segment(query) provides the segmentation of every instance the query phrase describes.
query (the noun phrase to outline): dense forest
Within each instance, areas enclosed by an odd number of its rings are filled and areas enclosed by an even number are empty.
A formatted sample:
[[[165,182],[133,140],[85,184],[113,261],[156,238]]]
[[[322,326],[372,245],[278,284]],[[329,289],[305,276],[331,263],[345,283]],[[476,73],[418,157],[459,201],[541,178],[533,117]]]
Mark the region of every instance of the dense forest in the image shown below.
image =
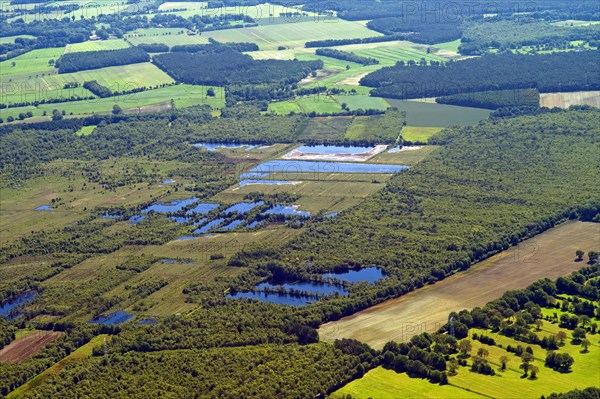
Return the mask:
[[[568,52],[539,55],[523,55],[508,53],[491,55],[438,65],[398,65],[391,67],[385,67],[362,78],[360,84],[376,88],[370,93],[375,96],[397,98],[419,98],[443,96],[481,91],[534,88],[542,92],[596,90],[600,89],[600,65],[597,61],[600,51],[585,51],[581,52]]]
[[[404,40],[409,40],[417,43],[432,44],[452,41],[461,38],[462,33],[460,19],[453,19],[441,20],[434,17],[428,18],[421,18],[392,17],[388,18],[382,18],[367,22],[367,27],[373,30],[389,35],[404,35]]]
[[[435,98],[437,103],[463,106],[490,109],[495,110],[499,108],[514,107],[538,107],[540,102],[540,93],[535,89],[516,89],[512,90],[504,90],[464,93]]]
[[[214,85],[280,83],[295,83],[307,76],[312,71],[323,67],[322,61],[255,60],[248,56],[225,46],[212,46],[196,53],[178,52],[172,52],[154,57],[155,64],[166,72],[179,82],[204,85]]]
[[[571,42],[580,40],[586,43],[600,41],[600,26],[595,25],[580,27],[571,27],[559,26],[535,20],[531,21],[498,20],[467,24],[465,28],[459,49],[460,53],[466,55],[480,55],[487,52],[491,48],[502,50],[519,48],[523,46],[541,46],[546,49],[561,48],[567,48],[571,46]]]
[[[113,66],[124,65],[144,62],[148,62],[150,59],[149,55],[141,48],[137,47],[131,47],[126,49],[68,53],[63,54],[56,62],[56,66],[59,70],[59,73],[69,73],[84,70],[95,69]]]

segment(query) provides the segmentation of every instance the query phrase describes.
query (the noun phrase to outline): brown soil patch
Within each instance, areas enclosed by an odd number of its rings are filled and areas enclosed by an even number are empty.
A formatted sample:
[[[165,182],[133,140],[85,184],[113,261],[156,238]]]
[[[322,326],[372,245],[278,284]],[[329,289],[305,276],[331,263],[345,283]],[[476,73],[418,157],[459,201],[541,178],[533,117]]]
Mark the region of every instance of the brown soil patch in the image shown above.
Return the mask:
[[[49,343],[58,339],[64,332],[50,331],[36,331],[22,338],[17,339],[0,350],[0,362],[10,364],[23,362],[29,359],[38,351]]]

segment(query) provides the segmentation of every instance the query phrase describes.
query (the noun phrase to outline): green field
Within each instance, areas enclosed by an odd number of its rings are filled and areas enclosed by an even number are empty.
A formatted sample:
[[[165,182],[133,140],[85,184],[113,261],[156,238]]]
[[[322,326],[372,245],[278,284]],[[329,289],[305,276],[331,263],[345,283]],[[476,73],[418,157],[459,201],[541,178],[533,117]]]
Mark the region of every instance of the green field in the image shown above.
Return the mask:
[[[411,142],[418,142],[425,143],[431,137],[443,129],[439,127],[425,127],[409,126],[405,126],[402,133],[403,140]]]
[[[66,46],[65,53],[80,52],[96,51],[105,50],[113,50],[122,49],[130,47],[130,46],[125,40],[121,39],[114,39],[110,40],[104,40],[86,41],[81,43],[69,44]]]
[[[92,134],[92,133],[96,127],[95,125],[92,125],[88,126],[84,126],[77,132],[75,133],[79,136],[86,136]]]
[[[222,42],[252,42],[257,44],[261,50],[275,50],[280,46],[284,46],[290,48],[303,47],[307,41],[318,40],[325,38],[332,39],[360,38],[367,37],[380,36],[381,34],[370,30],[359,23],[341,20],[337,20],[334,24],[321,21],[313,22],[302,22],[291,24],[282,24],[270,25],[248,28],[206,32],[203,34]]]
[[[0,37],[0,45],[14,43],[16,38],[35,39],[35,36],[29,35],[17,35],[15,36],[10,36]]]
[[[267,3],[252,5],[240,5],[234,6],[230,5],[216,8],[206,8],[208,2],[167,2],[162,4],[158,9],[162,11],[176,9],[186,9],[186,11],[173,11],[169,13],[188,18],[195,15],[208,16],[216,16],[237,14],[241,14],[249,16],[259,23],[264,24],[276,23],[281,14],[290,12],[293,7]],[[306,12],[310,16],[316,15],[314,13]]]
[[[199,10],[206,8],[208,4],[207,2],[196,2],[174,1],[170,1],[161,4],[158,9],[161,11],[167,11],[175,9],[182,9],[184,8],[190,10],[194,9]]]
[[[482,109],[457,106],[410,100],[409,101],[394,99],[387,99],[390,105],[397,108],[401,111],[406,112],[406,117],[407,125],[418,127],[440,127],[473,125],[484,119],[488,118],[490,111]]]
[[[133,45],[138,45],[144,43],[148,44],[153,43],[160,43],[172,47],[176,45],[201,44],[208,44],[208,38],[199,34],[191,36],[187,34],[187,30],[182,28],[149,28],[147,29],[139,29],[129,32],[124,35],[124,38]]]
[[[134,112],[156,111],[170,108],[170,100],[174,99],[175,107],[182,108],[194,105],[207,104],[214,108],[223,108],[225,100],[222,88],[215,87],[216,97],[206,97],[207,87],[181,84],[157,89],[124,95],[115,97],[50,104],[41,104],[36,107],[31,106],[0,109],[0,115],[5,121],[8,116],[16,117],[23,112],[32,111],[35,117],[43,117],[44,110],[50,116],[53,109],[65,110],[68,115],[87,115],[97,113],[110,113],[114,104],[119,104],[123,110]],[[50,117],[45,117],[41,119],[46,121]]]
[[[330,399],[346,399],[347,395],[351,395],[352,399],[431,399],[435,398],[444,399],[468,399],[483,398],[481,395],[458,388],[451,385],[440,386],[436,384],[432,384],[426,380],[422,379],[412,379],[405,374],[399,374],[393,371],[378,367],[366,373],[361,379],[353,381],[329,396]]]
[[[333,47],[335,49],[354,53],[361,56],[378,59],[381,66],[386,66],[393,65],[399,61],[407,61],[411,60],[418,61],[422,58],[428,61],[446,61],[449,59],[435,54],[435,52],[435,48],[406,41],[390,41],[392,42],[369,43],[348,45]],[[427,51],[428,48],[434,50],[428,54]]]
[[[470,397],[507,399],[518,398],[526,398],[535,399],[553,392],[564,392],[576,389],[583,389],[589,386],[596,386],[600,378],[600,349],[597,335],[587,335],[590,341],[589,352],[583,354],[581,345],[572,343],[568,337],[564,346],[555,352],[570,354],[575,360],[570,373],[560,373],[544,366],[544,362],[547,351],[538,345],[524,343],[488,330],[471,329],[470,333],[484,334],[495,340],[496,346],[485,345],[469,338],[472,344],[472,357],[476,354],[480,348],[485,348],[489,353],[486,359],[495,371],[497,375],[489,376],[469,371],[469,367],[459,367],[456,375],[448,377],[449,385],[440,386],[419,378],[409,378],[405,373],[399,374],[380,367],[370,371],[363,377],[350,383],[331,395],[330,399],[342,399],[350,393],[353,399],[382,398],[472,398]],[[533,349],[534,360],[532,364],[539,368],[536,381],[523,377],[523,371],[519,368],[520,358],[506,351],[508,344],[514,347],[518,345],[529,346]],[[570,336],[571,332],[544,320],[538,335],[543,336],[555,335],[559,330],[563,330]],[[505,372],[500,370],[502,356],[509,358]],[[469,366],[473,360],[468,359]]]
[[[390,106],[384,99],[362,95],[338,95],[334,96],[322,95],[316,95],[314,96],[307,96],[280,102],[269,103],[268,111],[278,114],[286,115],[291,112],[308,114],[315,111],[317,114],[338,113],[343,112],[341,104],[345,103],[351,111],[359,109],[370,109],[385,110]]]
[[[109,67],[93,70],[89,70],[66,74],[45,74],[33,76],[29,74],[15,74],[4,77],[10,82],[0,87],[0,103],[13,103],[38,101],[43,99],[66,98],[73,96],[85,98],[94,94],[83,88],[84,82],[95,80],[101,85],[106,86],[114,92],[130,91],[134,89],[143,87],[152,88],[166,84],[171,84],[175,81],[164,72],[151,63],[143,63]],[[78,82],[80,87],[64,89],[65,83]]]
[[[50,73],[54,70],[53,66],[48,64],[48,60],[57,60],[64,52],[65,48],[46,48],[33,50],[6,61],[0,62],[0,74],[4,83],[10,79],[7,75],[20,74]]]

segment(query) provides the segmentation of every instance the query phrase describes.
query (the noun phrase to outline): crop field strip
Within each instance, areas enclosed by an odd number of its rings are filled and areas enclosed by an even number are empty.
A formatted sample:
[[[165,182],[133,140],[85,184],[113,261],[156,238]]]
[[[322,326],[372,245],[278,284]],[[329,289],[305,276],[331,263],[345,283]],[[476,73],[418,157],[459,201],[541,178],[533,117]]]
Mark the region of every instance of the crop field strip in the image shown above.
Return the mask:
[[[212,86],[217,94],[213,97],[206,96],[207,86],[198,86],[182,84],[113,97],[49,104],[41,104],[36,107],[32,106],[9,108],[1,110],[3,119],[11,115],[16,118],[19,113],[30,111],[41,120],[49,120],[53,109],[65,110],[68,118],[72,112],[74,116],[108,113],[112,112],[113,106],[117,103],[124,111],[133,112],[171,109],[171,99],[175,100],[175,108],[183,108],[194,105],[207,104],[214,108],[224,108],[225,100],[222,88]],[[42,117],[44,111],[49,115]]]
[[[302,22],[290,24],[283,24],[217,31],[211,31],[203,33],[207,36],[221,42],[249,42],[256,43],[261,50],[273,50],[280,46],[291,47],[304,47],[305,42],[326,37],[333,39],[350,38],[359,38],[377,36],[381,35],[357,23],[340,20],[333,22],[326,22],[322,21],[312,22]]]
[[[597,239],[600,234],[600,227],[597,223],[567,222],[519,244],[490,258],[472,266],[466,271],[455,274],[433,285],[418,289],[403,296],[377,305],[340,320],[324,324],[320,329],[322,339],[331,340],[344,337],[357,339],[379,349],[389,340],[406,341],[416,334],[435,331],[445,323],[450,312],[459,309],[481,306],[498,297],[507,290],[523,288],[537,280],[546,277],[553,279],[572,271],[580,270],[584,265],[573,260],[574,251],[583,246],[587,251],[600,249],[600,244]],[[431,309],[427,313],[422,310]]]

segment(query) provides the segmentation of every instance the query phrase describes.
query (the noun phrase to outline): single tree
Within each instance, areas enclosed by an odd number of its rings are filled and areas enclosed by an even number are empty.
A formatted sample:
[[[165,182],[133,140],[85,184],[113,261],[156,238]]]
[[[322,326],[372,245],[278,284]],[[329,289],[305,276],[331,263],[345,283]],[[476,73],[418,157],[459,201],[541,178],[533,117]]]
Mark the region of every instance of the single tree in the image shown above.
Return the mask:
[[[530,364],[534,359],[532,354],[528,352],[523,352],[521,356],[522,363],[520,366],[524,371],[524,376],[527,376],[529,370]]]
[[[537,379],[537,374],[539,371],[538,367],[534,365],[529,365],[530,375],[529,379],[533,380]]]
[[[499,360],[500,360],[501,364],[501,371],[505,371],[507,367],[507,363],[509,359],[508,358],[507,356],[501,356]]]
[[[116,115],[120,114],[122,113],[122,109],[118,104],[114,104],[112,108],[112,113]]]
[[[561,345],[563,345],[566,338],[567,338],[567,334],[562,330],[560,330],[556,335],[557,339],[559,340]]]
[[[489,351],[487,349],[483,348],[479,348],[477,355],[484,359],[486,359],[489,354]]]
[[[588,253],[589,263],[594,263],[598,260],[599,254],[599,252],[593,251],[589,251]]]
[[[580,327],[578,327],[574,329],[572,335],[574,340],[579,341],[586,338],[586,330]]]
[[[587,353],[589,352],[588,348],[590,344],[590,341],[587,339],[582,339],[581,341],[581,345],[582,345],[584,349],[583,349],[582,353]]]
[[[468,340],[462,340],[458,345],[458,346],[459,351],[464,355],[462,356],[467,357],[470,352],[471,352],[472,348],[471,342]]]

